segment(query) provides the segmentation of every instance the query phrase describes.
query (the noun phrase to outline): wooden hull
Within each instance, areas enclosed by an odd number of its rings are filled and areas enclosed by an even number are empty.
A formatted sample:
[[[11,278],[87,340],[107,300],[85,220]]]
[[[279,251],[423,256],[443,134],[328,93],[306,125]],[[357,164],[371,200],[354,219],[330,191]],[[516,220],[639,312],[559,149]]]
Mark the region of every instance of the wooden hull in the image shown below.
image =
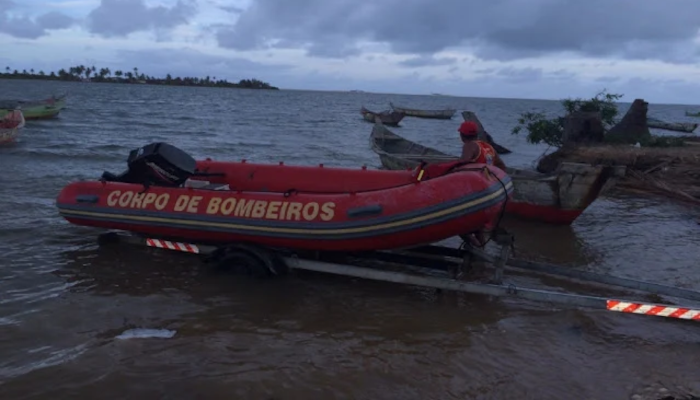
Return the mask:
[[[211,178],[206,188],[178,188],[151,186],[146,192],[141,185],[114,182],[82,181],[69,184],[58,195],[57,206],[61,215],[72,224],[135,232],[140,234],[174,238],[201,243],[217,243],[246,242],[281,248],[326,251],[361,251],[399,248],[432,243],[493,225],[501,213],[512,184],[509,177],[497,168],[488,167],[495,177],[481,170],[461,168],[455,172],[418,182],[411,171],[397,171],[257,164],[242,162],[218,162],[207,160],[197,162],[198,170],[224,175]]]
[[[0,105],[0,118],[2,118],[14,109],[19,108],[23,112],[25,120],[30,120],[51,119],[57,117],[62,109],[65,108],[65,96],[34,101],[3,101]]]
[[[408,116],[420,118],[433,119],[451,119],[457,111],[455,109],[435,110],[426,110],[412,109],[394,106],[391,102],[390,105],[394,111],[403,113]]]
[[[13,111],[4,116],[2,120],[0,120],[0,145],[4,145],[14,143],[20,131],[25,125],[25,120],[21,111],[17,110],[13,110]]]
[[[385,111],[378,113],[367,110],[366,108],[362,107],[360,112],[364,120],[368,122],[375,123],[377,117],[381,120],[382,124],[390,126],[398,127],[400,122],[405,116],[405,114],[400,112],[395,111],[389,112],[390,111]]]
[[[522,169],[508,168],[507,172],[512,180],[514,189],[512,198],[506,203],[506,213],[523,218],[554,224],[568,225],[572,223],[602,194],[611,188],[621,173],[620,167],[593,166],[586,164],[563,162],[555,173],[548,175]],[[409,141],[391,132],[380,124],[375,124],[370,140],[371,148],[378,154],[383,167],[392,170],[403,170],[416,167],[422,161],[429,163],[436,163],[454,161],[459,158]]]
[[[683,132],[688,133],[692,133],[697,127],[699,123],[671,123],[658,120],[654,119],[647,119],[647,126],[651,128],[660,129],[671,131]]]
[[[19,134],[19,128],[5,129],[0,128],[0,145],[7,145],[15,142],[17,137]]]

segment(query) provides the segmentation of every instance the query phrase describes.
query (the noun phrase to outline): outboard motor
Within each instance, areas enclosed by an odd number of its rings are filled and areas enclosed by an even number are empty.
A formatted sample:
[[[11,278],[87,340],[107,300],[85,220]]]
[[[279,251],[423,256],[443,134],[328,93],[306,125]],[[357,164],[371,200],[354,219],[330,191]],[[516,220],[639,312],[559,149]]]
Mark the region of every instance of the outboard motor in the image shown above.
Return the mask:
[[[102,180],[117,182],[159,186],[177,187],[181,185],[196,172],[196,160],[181,149],[163,142],[149,144],[140,148],[131,151],[127,159],[128,169],[119,176],[105,171],[102,176]]]

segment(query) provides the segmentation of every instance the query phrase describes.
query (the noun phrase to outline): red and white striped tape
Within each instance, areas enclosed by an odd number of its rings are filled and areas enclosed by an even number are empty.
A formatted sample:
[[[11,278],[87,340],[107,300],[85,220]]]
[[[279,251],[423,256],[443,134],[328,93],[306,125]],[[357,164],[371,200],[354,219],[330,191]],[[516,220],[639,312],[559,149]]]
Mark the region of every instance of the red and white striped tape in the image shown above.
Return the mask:
[[[196,245],[185,243],[174,242],[163,240],[156,239],[152,239],[148,238],[146,241],[147,246],[166,249],[199,254],[200,250]]]
[[[687,308],[659,305],[627,302],[616,300],[607,300],[607,310],[628,313],[648,315],[666,317],[700,321],[700,310]]]

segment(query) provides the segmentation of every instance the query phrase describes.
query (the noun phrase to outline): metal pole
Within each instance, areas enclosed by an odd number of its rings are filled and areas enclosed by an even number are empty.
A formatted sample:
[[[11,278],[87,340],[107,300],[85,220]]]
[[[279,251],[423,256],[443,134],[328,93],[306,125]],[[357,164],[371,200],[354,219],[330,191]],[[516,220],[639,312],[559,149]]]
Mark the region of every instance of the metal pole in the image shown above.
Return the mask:
[[[557,275],[589,282],[593,282],[632,289],[690,300],[700,301],[700,292],[666,285],[620,277],[561,267],[555,265],[512,259],[508,260],[507,265],[515,268],[547,274],[553,275]],[[488,262],[495,262],[494,258],[482,251],[475,249],[467,249],[471,254]]]
[[[284,260],[290,268],[300,269],[380,281],[428,287],[470,293],[498,296],[507,296],[542,301],[547,301],[570,305],[600,309],[606,309],[606,299],[597,297],[559,293],[533,289],[527,289],[510,286],[465,282],[440,278],[427,277],[361,267],[292,258],[285,258]]]
[[[285,258],[288,267],[293,268],[380,281],[420,286],[469,293],[497,296],[520,298],[609,311],[700,321],[700,310],[673,306],[634,302],[582,295],[575,295],[547,291],[527,288],[518,288],[511,286],[464,282],[442,278],[433,278],[353,266],[292,258]]]

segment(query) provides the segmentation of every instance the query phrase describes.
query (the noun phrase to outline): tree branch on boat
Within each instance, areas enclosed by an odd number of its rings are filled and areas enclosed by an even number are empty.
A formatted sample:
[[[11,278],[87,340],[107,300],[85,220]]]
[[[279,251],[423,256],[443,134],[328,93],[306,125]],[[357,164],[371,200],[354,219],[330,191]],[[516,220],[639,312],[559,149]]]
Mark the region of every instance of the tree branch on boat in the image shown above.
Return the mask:
[[[138,68],[128,71],[117,70],[113,72],[108,68],[97,68],[93,66],[78,65],[65,69],[61,69],[57,72],[46,73],[42,71],[37,72],[33,69],[19,71],[8,66],[0,74],[0,79],[25,79],[71,81],[79,81],[102,82],[132,84],[146,84],[180,86],[221,87],[232,88],[261,89],[280,90],[266,82],[255,79],[242,79],[237,83],[229,82],[225,79],[207,76],[203,78],[191,77],[173,77],[168,73],[165,78],[159,78],[140,73]]]
[[[512,133],[517,135],[523,130],[528,131],[527,138],[528,142],[535,144],[543,143],[559,148],[564,145],[564,136],[567,119],[573,115],[581,116],[581,113],[598,113],[604,129],[602,143],[633,144],[639,142],[642,147],[679,147],[684,145],[684,141],[678,137],[660,136],[652,135],[646,126],[642,127],[636,126],[634,135],[628,135],[630,127],[630,116],[618,122],[617,117],[619,113],[616,101],[624,96],[620,94],[611,94],[604,90],[589,99],[565,99],[560,101],[567,115],[549,118],[542,112],[527,112],[520,115],[517,126],[513,128]],[[633,118],[639,126],[646,118],[646,109],[641,110],[645,105],[638,102],[633,104],[628,113],[644,113],[644,118]],[[596,138],[590,138],[589,142],[602,142]],[[630,140],[630,136],[634,136],[636,141]],[[647,132],[641,132],[644,128]],[[597,133],[590,133],[597,136]]]
[[[591,99],[562,100],[567,115],[547,119],[543,113],[526,113],[522,115],[512,133],[516,134],[525,128],[528,132],[527,140],[531,143],[545,143],[558,149],[541,158],[536,170],[545,173],[557,170],[563,161],[596,165],[613,165],[626,166],[627,173],[615,187],[624,190],[644,194],[653,193],[687,202],[700,204],[700,146],[689,146],[693,143],[686,137],[655,136],[650,133],[647,123],[648,103],[641,99],[636,99],[622,119],[617,122],[618,109],[615,101],[623,96],[616,94],[608,94],[603,91]]]

